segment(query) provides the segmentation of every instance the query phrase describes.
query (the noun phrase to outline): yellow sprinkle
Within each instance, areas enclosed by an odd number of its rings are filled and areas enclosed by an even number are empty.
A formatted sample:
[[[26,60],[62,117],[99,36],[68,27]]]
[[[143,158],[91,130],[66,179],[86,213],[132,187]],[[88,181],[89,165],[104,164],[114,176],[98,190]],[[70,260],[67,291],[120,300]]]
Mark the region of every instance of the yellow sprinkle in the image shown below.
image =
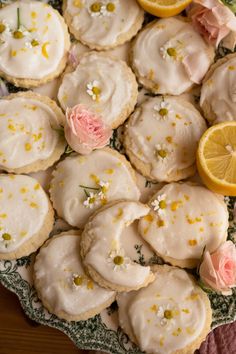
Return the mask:
[[[182,309],[182,313],[183,312],[187,314],[189,314],[191,312],[187,309]]]
[[[17,55],[17,51],[15,50],[11,50],[11,52],[10,53],[12,57],[15,57]]]
[[[184,195],[185,200],[188,201],[190,198],[188,195]]]
[[[145,235],[146,235],[149,229],[149,227],[147,227],[143,229],[144,236]]]
[[[117,165],[119,167],[123,164],[120,162],[118,162]]]
[[[181,120],[183,118],[178,114],[174,115],[177,117],[175,118]]]
[[[176,124],[174,121],[172,124],[173,127],[177,125]]]
[[[25,143],[25,149],[26,151],[30,151],[32,148],[31,144],[29,143]]]
[[[194,334],[195,330],[194,329],[190,327],[186,327],[186,332],[191,335]]]
[[[175,336],[179,336],[181,334],[182,330],[179,326],[175,331],[172,332],[172,335]]]
[[[203,226],[202,228],[201,226],[199,229],[200,232],[203,232],[204,230]]]
[[[15,176],[13,175],[8,176],[10,177],[10,179],[14,180],[15,178]]]
[[[81,0],[74,0],[73,3],[74,6],[78,8],[82,8],[83,7],[83,3],[82,5]]]
[[[150,307],[150,310],[153,312],[157,312],[158,309],[156,305],[154,303],[154,305]]]
[[[167,136],[166,139],[166,140],[168,143],[172,143],[173,142],[173,138],[171,136]]]
[[[0,193],[3,193],[3,188],[0,188]]]
[[[104,171],[106,174],[110,174],[110,175],[114,173],[114,170],[112,169],[107,169]]]
[[[164,336],[161,336],[159,340],[159,343],[160,347],[163,347],[164,343]]]
[[[197,244],[197,240],[195,239],[191,239],[193,240],[188,240],[188,244],[191,246],[196,246]]]
[[[228,70],[232,71],[235,70],[235,66],[230,66],[232,65],[228,66]]]
[[[124,209],[120,208],[119,207],[118,212],[115,216],[113,220],[115,222],[119,220],[123,215],[123,210]]]
[[[35,208],[39,207],[38,206],[36,203],[32,202],[30,203],[30,207]]]
[[[46,17],[46,20],[50,20],[51,18],[51,14],[49,12]]]
[[[157,222],[157,226],[160,227],[164,227],[165,225],[165,224],[164,220],[159,219]]]
[[[28,192],[28,189],[24,187],[23,186],[20,190],[20,194],[21,192],[23,194]]]
[[[153,80],[154,78],[154,70],[152,69],[150,69],[148,73],[147,79],[148,78],[149,80]]]
[[[88,280],[87,283],[87,289],[92,290],[94,288],[94,284],[92,280]]]
[[[31,11],[31,16],[34,20],[37,16],[37,13],[33,11],[32,13]]]
[[[20,234],[21,237],[23,237],[27,235],[27,232],[25,231],[21,231]]]
[[[44,31],[43,29],[43,34],[46,34],[48,31],[48,26],[45,26]]]
[[[8,127],[8,129],[15,132],[16,130],[15,126],[13,124],[9,124]]]
[[[171,209],[172,211],[176,211],[182,204],[182,201],[175,201],[171,203]]]
[[[5,213],[1,214],[0,213],[0,218],[4,218],[3,219],[7,218],[7,214]]]
[[[100,180],[101,179],[97,176],[93,174],[90,174],[90,178],[96,183],[99,184]]]
[[[40,188],[40,184],[38,182],[36,185],[35,183],[34,190],[39,190]]]
[[[146,136],[146,140],[149,141],[153,138],[150,136]]]
[[[153,220],[153,216],[151,214],[147,214],[149,215],[144,216],[144,220],[148,222],[152,222]]]
[[[192,294],[186,298],[186,300],[193,301],[198,300],[199,296],[197,293],[194,293]]]
[[[38,133],[40,134],[33,134],[34,141],[36,142],[42,138],[42,133]]]
[[[47,50],[47,46],[49,45],[49,42],[45,42],[42,46],[42,54],[47,60],[49,57]]]

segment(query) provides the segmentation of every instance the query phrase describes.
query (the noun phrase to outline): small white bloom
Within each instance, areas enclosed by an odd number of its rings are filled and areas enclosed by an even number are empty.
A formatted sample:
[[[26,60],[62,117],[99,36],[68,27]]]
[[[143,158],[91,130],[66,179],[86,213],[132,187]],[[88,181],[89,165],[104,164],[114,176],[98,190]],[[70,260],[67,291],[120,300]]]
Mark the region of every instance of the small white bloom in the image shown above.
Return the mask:
[[[15,242],[15,238],[14,238],[8,233],[3,233],[0,237],[0,245],[2,245],[6,248],[11,244]]]
[[[169,203],[170,202],[166,201],[166,194],[162,194],[157,197],[157,199],[156,199],[151,202],[151,206],[153,207],[154,211],[156,211],[160,216],[164,214],[166,208]]]
[[[93,100],[97,100],[98,97],[100,93],[100,84],[97,80],[93,80],[95,81],[90,82],[87,84],[87,88],[86,93],[87,91],[88,95],[90,95]],[[99,93],[98,93],[95,91],[99,91]]]
[[[125,253],[123,249],[119,249],[121,250],[114,250],[109,253],[107,260],[108,263],[112,263],[113,265],[113,270],[116,271],[127,269],[127,268],[130,263],[130,258],[126,257],[125,258]]]
[[[101,188],[100,192],[98,194],[101,199],[103,199],[107,196],[105,195],[109,188],[110,184],[109,182],[100,181],[99,184],[99,185]]]
[[[102,7],[101,11],[104,17],[105,16],[112,16],[115,12],[117,5],[117,1],[107,0],[105,4]]]
[[[168,304],[165,306],[159,306],[157,311],[156,314],[156,315],[160,321],[160,325],[164,327],[168,327],[174,324],[173,317],[173,313],[174,309]]]
[[[165,45],[160,48],[160,53],[163,59],[165,60],[169,60],[180,61],[182,58],[183,57],[181,49],[182,49],[183,45],[180,43],[171,43],[169,40]]]
[[[91,4],[90,4],[87,9],[89,13],[92,17],[98,17],[103,16],[104,7],[105,6],[100,3],[102,2],[95,2]]]
[[[83,203],[83,204],[86,208],[91,209],[97,204],[97,197],[98,195],[91,192],[89,192],[89,196],[87,198]]]
[[[156,150],[156,156],[158,160],[162,162],[166,162],[166,161],[171,153],[173,152],[173,149],[169,146],[168,146],[165,144],[159,144],[155,146]]]
[[[165,120],[168,116],[169,114],[173,113],[173,111],[169,103],[163,100],[159,104],[155,104],[153,108],[154,110],[154,117],[158,119],[156,120]]]

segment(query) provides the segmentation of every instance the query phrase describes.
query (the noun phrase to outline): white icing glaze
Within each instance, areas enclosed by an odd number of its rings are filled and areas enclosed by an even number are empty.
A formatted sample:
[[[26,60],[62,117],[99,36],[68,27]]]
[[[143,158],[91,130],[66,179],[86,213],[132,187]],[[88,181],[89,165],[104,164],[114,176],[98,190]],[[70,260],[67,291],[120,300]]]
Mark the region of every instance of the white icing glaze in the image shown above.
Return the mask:
[[[139,191],[132,176],[130,171],[120,158],[113,154],[108,150],[96,150],[87,156],[82,156],[78,155],[66,158],[65,160],[58,164],[56,171],[54,173],[54,177],[52,181],[51,194],[54,205],[59,215],[65,219],[70,224],[74,226],[81,227],[85,224],[91,214],[102,205],[109,201],[120,199],[127,199],[138,200],[140,195]],[[83,205],[87,198],[84,189],[79,185],[95,188],[99,188],[99,181],[109,182],[109,187],[106,193],[105,199],[101,200],[98,197],[97,204],[93,204],[91,209]],[[88,193],[91,192],[98,194],[98,190],[93,190],[87,189]]]
[[[127,74],[128,68],[125,63],[108,57],[101,53],[92,52],[88,55],[86,55],[81,58],[79,64],[74,72],[66,74],[59,89],[58,98],[61,105],[64,110],[68,107],[72,107],[79,103],[85,104],[95,112],[100,115],[101,115],[105,123],[112,126],[124,109],[129,103],[133,89],[133,82],[127,78]],[[97,85],[101,91],[97,99],[93,98],[92,95],[88,94],[88,86],[94,82],[97,82]]]
[[[104,278],[108,282],[122,286],[132,288],[143,285],[150,274],[150,267],[144,267],[134,262],[127,256],[125,246],[121,241],[121,234],[125,227],[135,220],[145,215],[149,212],[149,208],[147,206],[130,201],[118,203],[98,213],[87,226],[85,230],[86,234],[92,235],[92,242],[90,248],[84,259],[84,264],[90,266]],[[121,256],[123,259],[122,264],[116,264],[115,259]]]
[[[149,203],[152,208],[150,215],[141,219],[139,223],[139,231],[142,236],[159,254],[180,260],[191,259],[198,259],[201,257],[204,247],[212,253],[222,242],[226,236],[228,225],[228,213],[226,205],[220,197],[204,187],[185,183],[172,183],[165,186],[153,196]],[[160,200],[165,200],[165,208],[161,209],[158,205]],[[156,210],[153,209],[156,204]]]
[[[150,178],[159,181],[169,181],[181,171],[191,166],[195,163],[195,158],[198,141],[206,129],[206,125],[205,121],[198,111],[189,103],[181,99],[173,97],[160,97],[150,98],[137,108],[129,121],[126,129],[128,150],[131,150],[135,157],[151,167]],[[168,114],[164,117],[159,114],[159,110],[161,110],[162,106],[167,108]],[[158,153],[159,149],[164,149],[167,153],[166,157],[162,158]]]
[[[206,307],[199,288],[185,271],[175,268],[168,267],[166,271],[156,273],[156,277],[155,281],[146,287],[134,292],[119,294],[117,298],[119,309],[119,319],[121,326],[129,332],[133,333],[137,339],[140,348],[148,353],[161,354],[170,354],[185,347],[200,336],[204,328],[206,321]],[[168,311],[171,318],[166,319],[163,313],[169,314],[164,311]]]
[[[230,59],[216,68],[212,74],[202,86],[200,104],[201,106],[206,105],[210,108],[213,112],[215,116],[207,117],[210,122],[216,124],[225,121],[231,121],[236,120],[236,55]]]
[[[108,3],[112,3],[115,7],[113,12],[109,12],[105,11],[97,16],[94,16],[90,9],[94,3],[99,3],[94,0],[67,0],[66,11],[72,18],[72,26],[79,36],[80,40],[92,45],[103,46],[113,46],[119,41],[119,37],[129,32],[138,19],[143,13],[143,11],[135,0],[103,0],[100,2],[105,8]]]
[[[213,50],[193,28],[191,24],[187,22],[180,17],[172,17],[159,20],[149,25],[138,35],[133,48],[133,65],[140,76],[151,82],[155,85],[155,92],[165,94],[171,94],[178,95],[189,89],[196,81],[193,76],[189,74],[184,63],[186,58],[190,59],[190,64],[197,73],[201,80],[204,76],[213,60],[214,55]],[[168,48],[174,48],[177,53],[177,57],[170,56],[166,52]]]
[[[48,199],[45,192],[36,180],[28,176],[22,175],[0,175],[0,253],[9,253],[14,251],[33,236],[37,234],[43,226],[46,217],[49,209],[48,204]],[[12,238],[8,241],[4,241],[4,234],[9,234]]]
[[[55,101],[57,100],[57,98],[59,87],[61,83],[61,77],[59,77],[45,84],[32,89],[32,91],[33,91],[42,95],[48,96],[50,98]]]
[[[0,99],[0,167],[9,169],[22,167],[40,160],[48,159],[52,155],[59,140],[59,133],[54,129],[59,129],[59,123],[57,117],[57,115],[50,106],[41,101],[34,99],[19,97],[9,100]]]
[[[65,29],[62,25],[58,13],[50,6],[39,1],[16,1],[0,10],[0,22],[6,26],[6,30],[0,34],[0,70],[6,74],[16,78],[35,79],[41,79],[57,70],[67,48],[65,46],[65,33]],[[21,28],[23,29],[24,37],[20,39],[14,38],[13,34],[17,29],[17,8],[20,8],[20,16]],[[33,47],[31,43],[34,39],[39,44]]]
[[[37,256],[34,268],[36,281],[40,281],[43,287],[42,292],[44,301],[49,304],[52,309],[57,313],[62,311],[72,316],[79,315],[97,308],[114,296],[114,292],[106,289],[102,288],[85,275],[79,253],[79,244],[80,236],[69,234],[58,237],[52,238],[46,247],[41,248],[38,256]],[[82,284],[78,286],[74,285],[73,279],[75,275],[79,276],[82,280]]]

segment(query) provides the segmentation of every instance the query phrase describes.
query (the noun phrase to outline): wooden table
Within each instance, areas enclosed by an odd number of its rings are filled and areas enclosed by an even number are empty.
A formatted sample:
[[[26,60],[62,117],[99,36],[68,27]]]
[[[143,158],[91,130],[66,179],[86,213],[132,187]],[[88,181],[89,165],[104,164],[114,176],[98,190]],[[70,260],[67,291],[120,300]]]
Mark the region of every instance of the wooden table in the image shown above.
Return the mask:
[[[79,350],[67,336],[58,330],[48,327],[40,325],[28,319],[28,318],[23,311],[16,296],[5,288],[0,283],[0,354],[89,354],[85,351]],[[230,327],[232,333],[230,337],[227,338],[220,333],[219,328],[216,329],[215,336],[211,335],[201,348],[200,354],[236,354],[236,323],[225,326],[225,331],[228,332]],[[218,346],[217,352],[211,350],[212,341],[214,343],[216,338],[220,339]]]

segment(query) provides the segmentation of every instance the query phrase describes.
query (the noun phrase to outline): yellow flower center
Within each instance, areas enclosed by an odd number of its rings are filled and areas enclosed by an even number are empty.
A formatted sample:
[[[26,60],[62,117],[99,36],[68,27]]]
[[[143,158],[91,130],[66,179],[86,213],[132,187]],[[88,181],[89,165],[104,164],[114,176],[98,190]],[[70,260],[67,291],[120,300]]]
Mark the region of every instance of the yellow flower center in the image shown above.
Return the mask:
[[[93,95],[94,93],[97,97],[101,92],[101,89],[98,87],[94,86],[92,89]]]
[[[100,12],[102,5],[100,2],[96,2],[94,3],[90,6],[90,10],[93,12],[98,13],[96,12]]]
[[[83,277],[81,276],[76,276],[76,278],[75,276],[73,280],[75,285],[77,286],[81,286],[83,282]]]
[[[7,233],[4,233],[2,236],[3,240],[8,241],[12,239],[11,235]]]
[[[114,257],[113,261],[115,265],[122,265],[124,262],[124,258],[121,256],[118,256]]]
[[[93,204],[95,201],[95,197],[91,197],[89,200],[89,204]]]
[[[157,152],[160,157],[164,159],[165,158],[167,157],[167,151],[162,149],[159,149],[161,150],[157,150],[159,151]]]
[[[159,203],[160,210],[161,209],[165,209],[166,207],[166,201],[165,200],[161,200]]]
[[[106,6],[107,11],[112,12],[116,11],[115,10],[115,4],[113,3],[108,3]]]
[[[34,47],[39,45],[39,42],[36,40],[34,39],[31,41],[31,45]]]
[[[3,23],[0,23],[0,33],[3,33],[5,31],[6,27]]]
[[[167,54],[172,57],[176,57],[177,56],[177,52],[175,48],[171,47],[167,49]]]
[[[159,113],[162,117],[167,115],[168,114],[168,110],[165,108],[161,108],[159,111]]]
[[[165,310],[164,313],[164,317],[167,319],[172,319],[173,317],[172,311],[170,310]]]
[[[17,30],[13,32],[13,37],[16,39],[21,39],[25,36],[24,35],[21,31]]]

